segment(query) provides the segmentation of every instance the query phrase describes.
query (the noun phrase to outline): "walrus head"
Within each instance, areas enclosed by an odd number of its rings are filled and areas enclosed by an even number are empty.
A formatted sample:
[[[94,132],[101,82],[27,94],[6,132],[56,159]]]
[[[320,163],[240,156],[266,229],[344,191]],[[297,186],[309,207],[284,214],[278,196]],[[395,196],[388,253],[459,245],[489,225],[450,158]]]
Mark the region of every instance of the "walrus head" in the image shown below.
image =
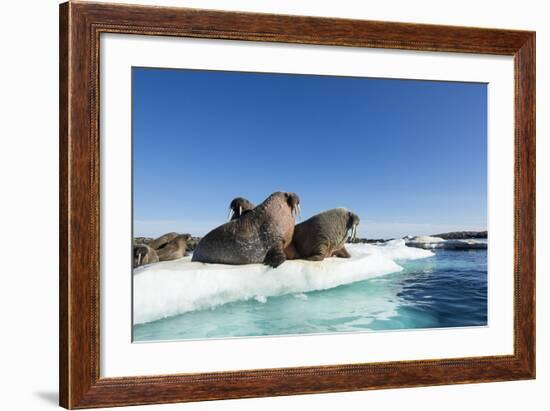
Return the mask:
[[[297,212],[295,211],[300,211],[300,197],[298,197],[298,194],[294,193],[284,193],[285,195],[286,201],[292,211]]]
[[[347,229],[350,230],[350,235],[351,241],[354,241],[356,237],[356,229],[360,222],[360,219],[358,215],[350,211],[348,211]]]
[[[191,238],[191,234],[185,233],[186,234],[181,234],[176,237],[173,241],[182,242],[186,242]]]
[[[156,251],[149,246],[145,244],[138,244],[133,247],[134,261],[134,268],[139,266],[153,262],[158,261],[158,258],[156,258]]]
[[[176,237],[167,244],[166,246],[167,248],[169,244],[172,248],[175,246],[179,248],[185,249],[187,246],[187,241],[191,238],[191,234],[181,234]]]
[[[280,210],[286,205],[288,206],[291,212],[292,217],[299,216],[301,211],[300,208],[300,200],[297,194],[290,192],[273,192],[265,201],[255,208],[255,210],[273,210],[273,206]]]
[[[229,206],[229,212],[228,219],[233,220],[238,218],[245,212],[254,208],[254,205],[250,201],[246,199],[241,197],[237,197],[232,200]]]
[[[290,192],[286,192],[284,193],[283,193],[287,202],[287,203],[291,209],[292,213],[296,218],[296,216],[300,217],[301,215],[300,200],[297,194]]]

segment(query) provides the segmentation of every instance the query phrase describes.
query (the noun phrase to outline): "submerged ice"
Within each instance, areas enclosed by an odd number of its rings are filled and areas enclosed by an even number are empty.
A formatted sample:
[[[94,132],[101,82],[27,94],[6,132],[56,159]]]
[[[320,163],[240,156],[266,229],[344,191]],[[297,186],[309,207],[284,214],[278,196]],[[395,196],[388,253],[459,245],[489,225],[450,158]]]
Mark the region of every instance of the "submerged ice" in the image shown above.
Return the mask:
[[[408,247],[403,240],[393,240],[382,245],[362,244],[351,244],[345,245],[351,255],[350,259],[329,258],[319,262],[297,260],[287,261],[276,269],[259,264],[243,265],[237,266],[192,262],[190,257],[140,267],[134,271],[134,324],[141,324],[192,311],[211,308],[224,304],[241,300],[255,299],[259,302],[265,302],[267,298],[289,294],[307,297],[304,293],[332,288],[342,285],[401,271],[402,267],[398,264],[398,260],[412,260],[433,256],[432,252],[424,249]]]

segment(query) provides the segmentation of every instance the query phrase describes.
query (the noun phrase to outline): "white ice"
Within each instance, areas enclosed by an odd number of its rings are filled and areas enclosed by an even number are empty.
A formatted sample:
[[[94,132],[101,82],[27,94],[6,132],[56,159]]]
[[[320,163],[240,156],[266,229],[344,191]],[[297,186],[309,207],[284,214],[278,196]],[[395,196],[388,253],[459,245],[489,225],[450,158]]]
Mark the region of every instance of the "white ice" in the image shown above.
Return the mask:
[[[434,254],[430,251],[406,246],[404,240],[395,240],[383,245],[360,244],[346,245],[352,257],[348,259],[328,258],[320,262],[315,262],[299,260],[287,261],[275,269],[259,264],[243,265],[237,266],[191,262],[189,257],[167,262],[162,262],[140,267],[134,270],[134,324],[140,324],[196,310],[211,308],[234,301],[255,299],[259,302],[264,302],[270,297],[328,289],[350,283],[401,271],[402,267],[395,261],[425,258]]]
[[[416,237],[408,237],[406,241],[406,246],[424,249],[439,249],[458,250],[481,249],[487,249],[487,244],[486,240],[466,239],[452,239],[446,240],[438,237],[424,236],[418,236]],[[403,240],[394,240],[397,241],[405,241]]]

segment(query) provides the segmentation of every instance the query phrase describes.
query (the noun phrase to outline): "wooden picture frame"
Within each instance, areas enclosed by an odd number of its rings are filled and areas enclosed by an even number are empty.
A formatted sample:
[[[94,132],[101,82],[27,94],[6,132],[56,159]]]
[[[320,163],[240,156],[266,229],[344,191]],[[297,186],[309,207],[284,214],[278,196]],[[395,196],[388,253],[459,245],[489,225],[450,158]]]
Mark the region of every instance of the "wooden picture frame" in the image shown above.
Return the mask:
[[[199,10],[193,9],[70,2],[60,5],[60,365],[60,404],[67,409],[270,396],[529,379],[535,378],[535,32],[367,21]],[[514,327],[514,355],[325,366],[170,375],[147,377],[100,378],[99,365],[100,342],[99,335],[99,231],[99,55],[101,33],[110,33],[240,40],[446,52],[477,53],[513,56],[515,76],[515,150]]]

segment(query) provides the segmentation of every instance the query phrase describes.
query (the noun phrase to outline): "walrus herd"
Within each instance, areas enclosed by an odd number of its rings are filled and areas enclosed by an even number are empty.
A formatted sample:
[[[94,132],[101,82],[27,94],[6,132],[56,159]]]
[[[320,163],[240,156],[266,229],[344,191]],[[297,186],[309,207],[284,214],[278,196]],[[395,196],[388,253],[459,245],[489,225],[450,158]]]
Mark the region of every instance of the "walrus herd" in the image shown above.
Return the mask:
[[[349,254],[345,247],[348,238],[354,239],[360,220],[358,215],[344,208],[337,208],[325,211],[295,225],[295,220],[300,212],[300,200],[297,194],[288,192],[275,192],[257,206],[244,198],[238,197],[230,201],[228,222],[217,227],[208,233],[201,239],[193,250],[192,261],[208,263],[240,265],[245,264],[261,263],[276,268],[288,259],[302,259],[314,261],[320,261],[328,257],[350,258]],[[146,244],[140,243],[134,244],[134,266],[180,258],[185,254],[187,241],[191,238],[189,234],[168,233]]]

